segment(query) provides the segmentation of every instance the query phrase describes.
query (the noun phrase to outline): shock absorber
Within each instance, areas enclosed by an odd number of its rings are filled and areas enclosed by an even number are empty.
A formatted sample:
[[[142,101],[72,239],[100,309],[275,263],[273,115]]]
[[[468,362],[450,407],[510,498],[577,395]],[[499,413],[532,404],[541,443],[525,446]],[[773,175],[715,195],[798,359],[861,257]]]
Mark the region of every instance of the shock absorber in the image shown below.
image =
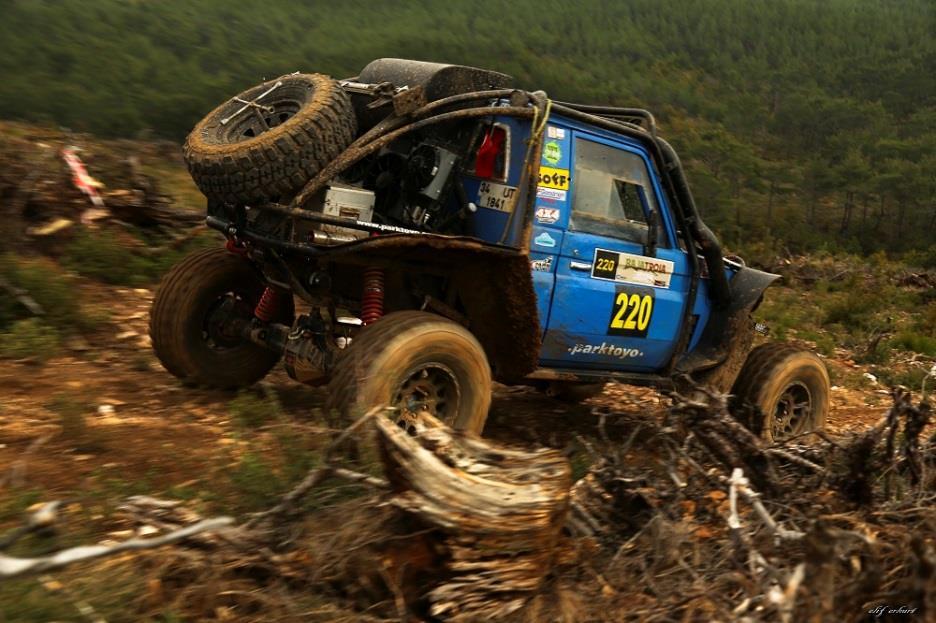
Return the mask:
[[[254,313],[255,317],[263,322],[267,323],[272,322],[275,318],[279,307],[280,299],[280,292],[272,287],[266,287],[260,299],[255,308]]]
[[[384,312],[384,270],[381,268],[373,267],[366,269],[363,273],[363,289],[361,301],[361,319],[364,325],[371,324],[383,316]]]

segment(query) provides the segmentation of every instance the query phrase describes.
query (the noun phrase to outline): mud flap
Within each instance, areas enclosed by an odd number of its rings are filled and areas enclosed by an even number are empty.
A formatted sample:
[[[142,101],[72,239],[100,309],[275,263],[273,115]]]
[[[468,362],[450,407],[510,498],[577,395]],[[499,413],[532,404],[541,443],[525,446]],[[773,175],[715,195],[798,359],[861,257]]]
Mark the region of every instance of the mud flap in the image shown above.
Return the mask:
[[[336,262],[360,265],[379,265],[411,271],[421,268],[428,272],[448,276],[453,282],[463,305],[469,328],[482,345],[491,365],[495,380],[506,382],[519,380],[536,369],[541,343],[540,327],[529,257],[524,251],[482,243],[474,238],[427,235],[392,235],[376,236],[335,247],[323,256]]]
[[[753,344],[753,328],[751,324],[751,314],[760,302],[764,292],[780,276],[743,266],[730,282],[730,303],[726,307],[713,309],[712,314],[695,349],[680,360],[675,369],[675,374],[689,374],[698,382],[711,386],[721,391],[728,391],[739,373]]]

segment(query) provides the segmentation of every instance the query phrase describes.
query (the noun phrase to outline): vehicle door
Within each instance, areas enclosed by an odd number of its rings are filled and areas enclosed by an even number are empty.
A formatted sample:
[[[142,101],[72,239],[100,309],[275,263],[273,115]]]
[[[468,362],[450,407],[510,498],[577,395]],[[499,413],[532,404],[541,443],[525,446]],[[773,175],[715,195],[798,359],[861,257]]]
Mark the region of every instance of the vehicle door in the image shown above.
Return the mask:
[[[547,328],[540,359],[545,366],[644,372],[658,371],[668,363],[678,338],[690,282],[688,258],[673,242],[676,233],[646,151],[633,143],[577,130],[572,133],[570,181],[571,208],[567,228],[561,237]]]

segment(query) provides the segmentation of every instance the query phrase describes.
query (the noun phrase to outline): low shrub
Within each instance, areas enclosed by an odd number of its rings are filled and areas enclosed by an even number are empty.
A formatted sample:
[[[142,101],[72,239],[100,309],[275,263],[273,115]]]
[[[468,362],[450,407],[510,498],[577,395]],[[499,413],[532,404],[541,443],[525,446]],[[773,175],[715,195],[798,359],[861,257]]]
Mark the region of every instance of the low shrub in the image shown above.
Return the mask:
[[[43,363],[57,352],[60,342],[59,332],[36,317],[13,322],[6,331],[0,334],[0,357],[15,359],[32,358]]]
[[[145,260],[120,243],[114,235],[106,231],[92,232],[88,230],[81,230],[67,246],[61,260],[64,265],[79,274],[107,283],[125,285],[142,285],[149,281],[148,268]]]
[[[67,394],[60,394],[55,396],[46,407],[59,416],[62,437],[71,441],[85,441],[87,434],[87,427],[86,416],[90,410],[90,406],[83,400],[73,395]]]
[[[869,326],[872,315],[882,306],[880,299],[869,295],[863,288],[855,286],[844,297],[836,299],[826,306],[823,321],[824,325],[839,324],[849,329]]]
[[[911,332],[901,332],[890,342],[893,347],[915,352],[928,356],[936,357],[936,337],[929,336]]]
[[[285,490],[285,486],[271,463],[260,454],[251,451],[244,454],[233,469],[228,473],[230,482],[237,494],[232,498],[237,500],[235,506],[238,511],[255,511],[267,508],[273,505]]]
[[[243,428],[256,428],[281,417],[283,412],[281,403],[273,390],[264,386],[258,390],[248,389],[241,390],[236,397],[228,404],[228,412],[236,423]]]
[[[90,330],[101,324],[101,318],[87,312],[81,303],[81,297],[76,294],[77,286],[74,278],[64,273],[51,261],[39,258],[20,258],[10,254],[0,256],[0,277],[14,287],[24,290],[44,310],[43,321],[47,324],[54,327],[61,333]],[[31,316],[31,312],[12,297],[4,296],[0,298],[0,329],[14,322]]]
[[[919,391],[928,373],[926,369],[919,367],[914,367],[897,371],[887,368],[879,368],[874,371],[880,383],[886,386],[903,386],[913,391]],[[929,383],[928,388],[933,387]]]
[[[936,301],[926,306],[922,314],[920,322],[920,330],[926,335],[930,337],[936,338]]]
[[[135,248],[123,241],[113,232],[106,230],[92,231],[84,229],[79,231],[66,248],[61,260],[64,265],[78,274],[100,281],[117,285],[140,286],[154,283],[176,263],[191,251],[218,244],[218,237],[208,232],[195,236],[183,244],[174,247],[166,245],[167,240],[155,239],[147,241],[143,235],[124,234],[131,240],[136,238],[140,248]]]

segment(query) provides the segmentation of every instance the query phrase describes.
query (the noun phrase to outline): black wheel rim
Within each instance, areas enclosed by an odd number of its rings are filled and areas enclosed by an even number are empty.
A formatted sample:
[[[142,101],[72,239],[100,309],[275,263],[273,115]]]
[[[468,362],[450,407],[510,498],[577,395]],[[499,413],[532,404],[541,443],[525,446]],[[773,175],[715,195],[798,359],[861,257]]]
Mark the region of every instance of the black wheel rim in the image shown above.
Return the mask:
[[[393,406],[398,408],[397,423],[408,432],[415,433],[417,420],[422,413],[427,413],[449,425],[454,424],[460,400],[460,389],[455,373],[446,365],[434,362],[419,365],[407,371],[403,376],[403,380],[394,393]]]
[[[788,385],[780,396],[775,407],[771,423],[771,430],[773,439],[783,439],[799,433],[805,431],[811,422],[813,409],[811,394],[808,388],[803,383],[796,382]]]
[[[213,123],[203,136],[207,143],[230,145],[250,140],[286,123],[300,112],[313,95],[308,84],[285,78],[274,85],[264,84],[254,88],[232,99],[218,111]]]
[[[223,351],[236,348],[244,343],[243,337],[232,332],[232,320],[239,318],[250,318],[253,313],[253,307],[244,293],[230,291],[222,294],[212,301],[204,317],[202,328],[202,338],[207,346],[212,350]]]
[[[295,115],[301,107],[301,103],[294,101],[282,101],[264,105],[264,109],[256,109],[244,112],[226,128],[223,134],[223,138],[226,143],[235,143],[253,138],[262,134],[273,128],[283,124]]]

